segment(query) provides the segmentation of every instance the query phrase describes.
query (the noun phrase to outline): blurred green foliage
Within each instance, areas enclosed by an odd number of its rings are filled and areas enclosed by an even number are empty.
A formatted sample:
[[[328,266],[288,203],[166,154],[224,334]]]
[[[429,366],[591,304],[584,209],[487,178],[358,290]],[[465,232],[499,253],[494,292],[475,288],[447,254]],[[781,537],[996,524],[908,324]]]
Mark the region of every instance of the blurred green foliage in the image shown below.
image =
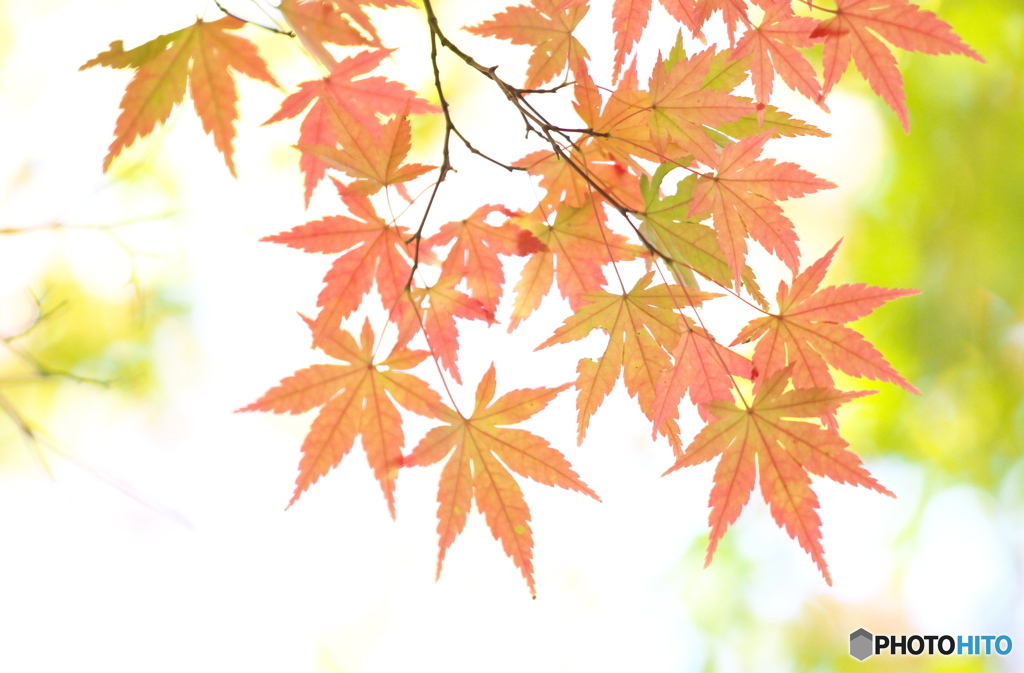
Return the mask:
[[[68,412],[58,401],[64,386],[94,386],[101,393],[141,398],[151,393],[156,385],[154,355],[156,334],[165,320],[183,314],[186,308],[166,295],[161,289],[129,285],[114,295],[93,293],[69,273],[64,265],[56,263],[44,273],[38,284],[42,290],[38,297],[37,316],[21,334],[7,336],[5,349],[0,358],[0,462],[11,464],[24,463],[25,453],[11,448],[36,432],[47,433],[47,416]]]
[[[984,65],[953,57],[908,56],[903,63],[913,131],[905,136],[894,119],[887,119],[890,151],[881,193],[864,194],[863,210],[845,253],[850,277],[882,285],[920,288],[922,295],[901,301],[898,309],[864,320],[862,326],[902,372],[924,391],[920,398],[889,390],[864,404],[867,427],[852,428],[851,441],[863,451],[899,455],[927,467],[939,481],[966,481],[991,492],[1024,450],[1024,210],[1024,121],[1024,4],[1002,0],[973,0],[941,4],[941,15],[989,61]]]
[[[153,383],[151,344],[154,328],[167,307],[158,304],[150,290],[136,297],[129,287],[121,296],[111,297],[91,294],[60,269],[55,269],[40,283],[46,289],[40,304],[41,314],[47,317],[39,329],[33,331],[26,345],[37,361],[52,369],[103,382],[131,393],[145,393]]]

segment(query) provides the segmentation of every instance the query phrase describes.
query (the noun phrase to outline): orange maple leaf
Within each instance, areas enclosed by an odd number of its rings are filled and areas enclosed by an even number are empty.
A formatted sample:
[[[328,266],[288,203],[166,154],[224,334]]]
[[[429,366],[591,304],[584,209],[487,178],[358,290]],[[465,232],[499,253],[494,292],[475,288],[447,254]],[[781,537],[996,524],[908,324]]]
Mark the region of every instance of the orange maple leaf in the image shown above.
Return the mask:
[[[361,437],[368,461],[381,487],[391,515],[395,516],[394,494],[396,477],[403,460],[401,450],[404,445],[401,416],[394,402],[419,415],[436,418],[446,410],[438,394],[419,378],[399,370],[410,369],[428,357],[428,352],[397,347],[382,362],[374,363],[374,335],[368,320],[364,323],[359,344],[348,331],[333,329],[319,343],[325,353],[348,364],[342,365],[320,364],[299,370],[251,404],[239,410],[297,414],[322,406],[302,446],[302,456],[295,490],[288,507],[295,503],[302,493],[338,464],[351,449],[357,437]]]
[[[538,178],[538,184],[544,192],[543,202],[553,208],[563,203],[577,208],[583,206],[593,189],[573,166],[573,163],[548,150],[540,150],[529,154],[514,162],[514,166],[525,169],[527,173]],[[578,166],[582,166],[587,160],[587,156],[583,151],[572,153],[571,160]]]
[[[704,421],[713,420],[707,404],[719,400],[732,400],[735,383],[733,377],[752,379],[752,365],[749,360],[718,343],[714,338],[687,316],[681,316],[680,321],[681,335],[671,353],[673,365],[661,373],[656,385],[652,437],[656,438],[658,433],[667,434],[668,428],[667,423],[678,418],[678,408],[683,396],[688,393],[691,401],[697,406],[699,414]]]
[[[166,121],[174,107],[182,101],[188,84],[195,109],[206,133],[211,134],[232,175],[236,175],[233,157],[234,123],[237,119],[237,91],[229,69],[278,87],[253,43],[225,31],[241,29],[245,23],[231,16],[210,22],[199,19],[191,26],[156,38],[127,52],[120,40],[111,43],[110,48],[81,66],[80,71],[95,65],[136,69],[121,101],[121,111],[115,126],[115,137],[104,160],[103,169],[108,170],[114,158],[137,139],[151,133],[156,125]]]
[[[626,57],[633,47],[639,40],[647,24],[653,0],[615,0],[612,10],[615,54],[612,71],[615,80],[625,64]]]
[[[370,6],[380,8],[398,6],[415,7],[407,0],[282,0],[278,8],[302,44],[331,71],[337,66],[337,61],[326,48],[327,43],[343,46],[381,46],[375,27],[362,6]]]
[[[680,337],[679,312],[682,307],[698,306],[705,300],[721,296],[671,285],[649,287],[654,275],[653,270],[641,278],[628,293],[614,294],[601,290],[580,295],[581,306],[537,349],[582,339],[598,328],[608,333],[608,342],[603,355],[596,360],[584,358],[579,361],[577,372],[578,443],[582,443],[590,420],[621,375],[631,397],[638,397],[639,406],[650,419],[654,419],[657,384],[662,372],[670,367],[669,352]],[[665,428],[670,440],[677,438],[678,429],[671,419],[659,423],[658,430]]]
[[[578,74],[574,87],[574,108],[581,119],[593,133],[588,134],[572,157],[584,156],[589,160],[613,160],[638,174],[643,172],[633,157],[657,161],[663,160],[651,143],[650,114],[651,96],[648,92],[640,90],[635,63],[623,75],[614,91],[604,101],[600,90],[586,70]],[[591,149],[597,149],[599,156],[593,158]]]
[[[749,8],[747,0],[696,0],[696,15],[700,25],[704,24],[715,11],[720,11],[722,19],[726,25],[730,44],[735,44],[735,32],[740,25],[747,26],[751,25],[746,12]],[[754,0],[755,4],[763,7],[765,0]]]
[[[825,255],[794,278],[791,289],[784,280],[780,282],[777,295],[778,313],[753,320],[744,327],[734,341],[732,345],[759,339],[754,351],[753,362],[758,377],[754,385],[789,366],[794,385],[804,388],[816,387],[829,388],[833,386],[829,365],[849,375],[894,383],[913,393],[920,392],[894,370],[876,349],[859,334],[843,324],[867,315],[886,302],[900,297],[917,294],[917,290],[890,289],[859,284],[832,286],[818,289],[838,247],[838,242]]]
[[[652,179],[644,179],[641,183],[645,204],[638,215],[641,219],[639,233],[651,248],[666,264],[679,284],[689,287],[698,287],[694,272],[724,287],[731,285],[732,273],[714,229],[699,222],[706,214],[690,216],[688,211],[697,182],[697,176],[691,175],[678,183],[675,195],[661,196],[660,189],[661,182],[674,165],[666,164],[658,169]],[[768,305],[750,267],[745,265],[742,275],[743,286],[755,301],[766,309]]]
[[[793,225],[775,202],[835,187],[833,183],[820,178],[790,162],[777,163],[774,159],[756,160],[771,135],[767,133],[740,141],[727,147],[708,164],[716,171],[714,175],[700,175],[689,209],[689,215],[711,211],[721,247],[733,272],[734,282],[738,289],[744,266],[748,235],[782,260],[795,274],[799,264],[799,250]]]
[[[279,109],[264,125],[295,117],[310,108],[300,125],[299,147],[323,146],[332,147],[340,142],[333,123],[331,110],[342,110],[367,129],[380,125],[376,115],[394,116],[403,113],[421,113],[436,112],[440,109],[431,105],[400,83],[378,76],[362,77],[376,68],[394,50],[379,49],[364,51],[339,62],[328,77],[299,84],[298,90],[285,98]],[[300,159],[300,168],[304,174],[305,200],[308,206],[314,187],[323,179],[328,165],[313,154],[303,153]]]
[[[463,528],[474,500],[493,534],[524,577],[532,594],[536,594],[533,576],[531,519],[529,510],[519,486],[509,470],[540,483],[580,492],[599,500],[598,496],[580,479],[564,456],[545,440],[525,430],[500,427],[520,423],[540,411],[570,384],[552,388],[518,389],[505,394],[492,402],[496,387],[496,374],[493,363],[477,386],[475,409],[468,419],[455,410],[443,406],[439,418],[449,424],[431,429],[405,460],[405,466],[430,465],[450,456],[441,473],[438,495],[438,517],[439,551],[437,570],[438,578],[447,551]]]
[[[704,164],[715,165],[719,149],[706,133],[704,127],[734,122],[753,112],[752,107],[747,101],[710,86],[707,80],[717,55],[713,47],[685,59],[663,61],[660,55],[653,68],[649,83],[651,102],[650,130],[654,147],[664,156],[670,140],[681,149],[681,153],[690,154]]]
[[[403,163],[411,147],[411,132],[407,114],[409,104],[393,118],[383,125],[374,120],[369,127],[348,113],[344,108],[327,101],[329,113],[328,118],[338,142],[336,146],[317,145],[313,146],[298,145],[300,151],[311,154],[324,163],[358,179],[348,186],[355,191],[373,195],[383,187],[404,183],[432,170],[434,166]]]
[[[721,10],[728,29],[730,42],[733,42],[736,29],[741,23],[748,24],[746,13],[747,6],[745,0],[659,0],[661,4],[670,15],[689,29],[695,39],[706,41],[700,29],[716,10]],[[639,40],[648,22],[652,4],[652,0],[615,0],[613,7],[613,28],[615,35],[615,57],[613,65],[613,78],[621,71],[627,55]]]
[[[872,88],[897,114],[905,131],[909,133],[909,114],[906,106],[903,80],[891,51],[875,34],[902,49],[932,54],[962,54],[981,62],[985,60],[957,36],[949,25],[934,14],[904,0],[836,0],[835,16],[821,23],[810,37],[824,38],[823,64],[824,70],[823,95],[827,95],[847,69],[851,56],[858,69]]]
[[[334,262],[324,279],[325,285],[318,298],[317,305],[322,308],[314,323],[314,346],[320,345],[338,327],[340,322],[358,308],[375,281],[386,310],[397,313],[396,322],[401,322],[403,312],[412,309],[408,302],[398,301],[411,279],[411,255],[406,242],[409,232],[397,225],[390,225],[380,218],[369,199],[364,195],[353,191],[338,181],[334,181],[343,202],[354,217],[330,216],[298,226],[286,232],[266,237],[260,240],[284,244],[307,252],[328,253],[342,253]]]
[[[473,298],[454,288],[458,280],[453,277],[443,277],[430,288],[411,288],[411,296],[418,309],[416,316],[410,315],[410,320],[415,320],[415,325],[402,328],[403,338],[409,338],[421,328],[433,354],[441,365],[451,374],[456,383],[462,384],[462,380],[457,365],[457,357],[459,333],[455,318],[484,320],[489,323],[494,323],[494,312],[488,310],[480,300]]]
[[[775,520],[814,560],[827,583],[831,582],[821,542],[819,503],[810,485],[809,473],[827,477],[840,483],[856,484],[895,497],[869,474],[856,455],[846,450],[847,443],[837,435],[813,423],[789,419],[812,418],[832,415],[841,404],[870,392],[842,392],[828,388],[818,388],[785,390],[790,377],[789,369],[784,369],[767,380],[749,405],[740,408],[731,401],[712,401],[707,406],[716,420],[703,428],[665,475],[685,466],[696,465],[720,456],[709,501],[711,530],[705,565],[709,564],[720,540],[747,503],[755,481],[755,474],[759,474],[762,494]]]
[[[443,260],[441,268],[441,278],[465,281],[473,298],[481,302],[486,312],[493,317],[503,292],[504,277],[503,266],[498,255],[525,255],[543,248],[530,232],[508,219],[501,225],[489,225],[485,220],[491,213],[500,213],[511,219],[516,213],[502,206],[486,205],[480,207],[465,219],[447,223],[435,234],[424,241],[423,246],[427,251],[453,243]]]
[[[777,0],[766,8],[761,24],[750,27],[737,43],[731,59],[739,59],[749,55],[753,57],[750,68],[756,100],[761,108],[768,103],[772,92],[774,76],[776,71],[788,86],[814,102],[821,104],[821,87],[816,78],[814,68],[797,49],[811,47],[819,40],[811,37],[819,23],[810,17],[798,17],[794,15],[790,0]]]
[[[589,55],[580,42],[571,34],[590,9],[585,0],[531,0],[533,6],[521,5],[510,7],[479,25],[467,27],[467,31],[477,35],[495,37],[510,41],[514,44],[535,47],[529,60],[525,88],[537,88],[555,78],[568,67],[574,74],[584,67]]]
[[[554,213],[554,223],[548,224],[540,208],[519,218],[517,223],[532,232],[541,245],[528,260],[514,289],[516,296],[509,329],[511,331],[537,308],[550,289],[553,281],[557,283],[561,295],[567,299],[574,310],[581,306],[583,293],[600,290],[606,281],[602,267],[611,262],[632,260],[642,253],[643,249],[631,243],[623,236],[612,231],[606,226],[604,210],[589,198],[579,209],[564,204]]]

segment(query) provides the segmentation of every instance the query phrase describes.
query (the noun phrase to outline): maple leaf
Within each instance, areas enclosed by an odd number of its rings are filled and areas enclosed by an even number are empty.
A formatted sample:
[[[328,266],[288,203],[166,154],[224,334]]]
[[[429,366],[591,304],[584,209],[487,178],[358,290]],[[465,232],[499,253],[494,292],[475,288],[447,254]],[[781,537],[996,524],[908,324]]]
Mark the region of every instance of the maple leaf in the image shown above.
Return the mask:
[[[720,296],[671,285],[649,287],[654,275],[653,270],[641,278],[628,293],[614,294],[602,290],[582,294],[580,308],[561,325],[538,349],[582,339],[596,329],[605,331],[610,336],[604,354],[596,360],[585,358],[580,360],[577,369],[578,443],[582,443],[591,417],[596,411],[621,375],[631,397],[637,397],[641,408],[649,418],[654,419],[655,393],[660,373],[670,366],[667,350],[673,349],[680,334],[678,311],[685,306],[698,306],[705,300]],[[669,429],[671,438],[677,433],[673,422]]]
[[[708,406],[711,402],[719,400],[732,400],[732,393],[735,386],[733,377],[752,379],[752,366],[749,360],[720,344],[706,331],[686,315],[680,318],[681,335],[671,353],[673,365],[662,372],[655,389],[652,437],[656,438],[659,431],[666,435],[668,421],[678,418],[678,408],[684,394],[688,393],[703,420],[709,421],[713,418]]]
[[[746,254],[746,239],[748,235],[787,264],[795,273],[799,263],[799,251],[793,225],[775,202],[835,187],[833,183],[815,176],[790,162],[777,163],[774,159],[756,160],[771,134],[745,139],[727,147],[708,164],[717,172],[713,175],[700,175],[689,209],[689,215],[710,210],[721,247],[733,273],[734,283],[739,286]]]
[[[518,389],[505,394],[492,402],[496,387],[496,373],[493,363],[477,386],[474,411],[469,418],[450,408],[443,407],[438,417],[448,424],[430,430],[405,460],[405,466],[426,466],[440,461],[451,454],[441,473],[438,495],[438,518],[439,550],[437,570],[438,578],[447,551],[463,528],[474,500],[493,534],[525,578],[531,594],[535,594],[532,555],[533,544],[529,510],[519,486],[509,470],[540,483],[580,492],[599,500],[598,496],[580,479],[564,456],[545,440],[525,430],[500,427],[521,423],[541,410],[570,384],[552,388]]]
[[[455,318],[474,319],[494,323],[494,312],[488,310],[480,300],[473,298],[454,288],[457,279],[451,276],[442,278],[430,288],[415,288],[411,290],[412,298],[419,308],[419,316],[415,326],[422,329],[432,352],[442,366],[449,371],[456,383],[463,383],[457,365],[458,338],[459,334]]]
[[[627,55],[639,40],[647,24],[653,0],[615,0],[612,10],[615,55],[613,65],[613,79],[617,76],[624,66]]]
[[[734,41],[734,33],[740,23],[747,24],[746,11],[746,3],[742,0],[659,0],[661,4],[670,15],[689,29],[694,38],[704,43],[705,39],[700,29],[716,10],[721,10],[729,32],[730,43]],[[648,22],[652,4],[651,0],[615,0],[613,7],[613,30],[615,34],[615,56],[613,66],[613,78],[621,71],[627,55],[639,40]]]
[[[567,299],[574,310],[581,306],[583,293],[600,289],[607,282],[602,268],[608,263],[635,259],[644,249],[629,243],[625,237],[609,230],[604,222],[604,211],[589,199],[581,208],[564,205],[556,210],[553,223],[549,225],[540,208],[517,219],[517,223],[532,233],[542,246],[528,260],[514,289],[516,296],[509,329],[511,331],[537,308],[550,289],[553,280],[557,284],[561,295]]]
[[[440,278],[458,280],[464,279],[470,291],[470,296],[479,301],[492,319],[502,295],[504,280],[503,266],[498,255],[525,255],[539,250],[543,247],[531,233],[511,221],[507,221],[500,226],[490,225],[485,220],[492,213],[499,212],[510,218],[517,213],[502,206],[485,205],[463,220],[450,222],[442,226],[438,232],[424,241],[423,247],[428,250],[455,242],[443,259]]]
[[[477,35],[494,37],[510,41],[514,44],[535,47],[529,60],[525,88],[530,89],[537,88],[555,78],[568,67],[575,74],[585,67],[585,62],[590,55],[572,33],[590,9],[585,0],[531,0],[531,5],[519,5],[508,8],[491,19],[476,26],[466,27],[467,31]]]
[[[331,0],[282,0],[278,8],[295,35],[307,50],[329,69],[333,69],[338,62],[326,48],[327,43],[344,46],[379,45],[379,41],[371,41],[345,19]]]
[[[759,135],[767,131],[771,133],[773,137],[794,137],[805,136],[830,137],[830,134],[769,104],[755,114],[745,116],[734,122],[723,123],[717,126],[718,130],[735,139],[741,139]],[[751,100],[737,95],[740,100],[753,102]]]
[[[732,272],[713,229],[699,222],[706,214],[689,215],[689,208],[697,182],[697,176],[691,175],[679,182],[675,194],[663,197],[660,193],[660,185],[666,176],[675,166],[671,164],[662,164],[651,179],[646,178],[640,183],[646,205],[638,214],[641,219],[639,231],[644,240],[663,260],[681,285],[697,288],[694,272],[724,287],[731,285]],[[767,303],[749,266],[745,266],[742,276],[743,285],[754,299],[766,309]]]
[[[735,44],[735,31],[740,25],[749,26],[750,22],[747,16],[748,4],[746,0],[696,0],[697,13],[697,19],[702,26],[715,11],[721,11],[722,19],[726,25],[730,44]],[[754,0],[755,5],[764,6],[763,0]]]
[[[689,58],[665,62],[660,56],[654,66],[649,83],[651,102],[650,130],[653,143],[659,154],[664,155],[670,141],[679,146],[683,153],[690,154],[704,164],[714,165],[718,157],[718,148],[705,131],[705,126],[734,122],[753,111],[749,102],[708,86],[707,81],[717,51],[712,47]]]
[[[373,128],[380,125],[375,115],[395,116],[416,113],[438,112],[439,108],[418,97],[402,84],[379,76],[362,77],[376,68],[394,50],[379,49],[364,51],[339,62],[328,77],[299,84],[298,90],[285,98],[279,109],[264,125],[295,117],[310,108],[300,125],[299,147],[332,146],[340,144],[333,120],[342,111],[365,128]],[[314,154],[304,152],[300,158],[300,168],[304,174],[305,200],[307,207],[313,190],[324,176],[328,165]]]
[[[774,76],[776,71],[788,86],[812,101],[822,104],[821,87],[816,78],[814,68],[798,50],[798,48],[810,48],[818,41],[811,37],[819,23],[810,17],[798,17],[794,15],[790,0],[776,0],[767,8],[760,24],[747,30],[737,44],[731,58],[738,59],[752,55],[750,69],[756,100],[762,109],[768,102],[772,92]]]
[[[821,23],[810,36],[824,39],[823,63],[824,73],[823,95],[827,95],[847,69],[851,56],[858,69],[872,88],[897,114],[905,131],[909,133],[909,115],[906,105],[903,81],[892,52],[875,34],[902,49],[932,54],[962,54],[984,63],[983,58],[956,35],[950,26],[934,14],[904,0],[836,0],[835,16]]]
[[[587,161],[612,160],[638,173],[642,172],[633,157],[655,160],[659,158],[651,144],[649,122],[650,94],[639,89],[635,63],[620,79],[615,90],[604,101],[600,90],[586,70],[578,73],[574,88],[574,109],[591,132],[573,155],[585,157]],[[579,175],[578,180],[582,183],[587,183]],[[586,172],[587,164],[583,164],[581,168]],[[588,183],[587,192],[592,191]],[[596,149],[597,157],[591,151]]]
[[[672,17],[682,24],[687,27],[694,39],[704,42],[707,40],[700,29],[708,17],[706,16],[701,17],[699,6],[692,0],[660,0],[661,4]]]
[[[539,202],[540,206],[552,210],[563,204],[578,208],[584,206],[592,196],[597,201],[604,200],[606,196],[630,210],[637,210],[642,202],[637,187],[635,167],[626,165],[597,143],[586,141],[581,143],[569,154],[562,156],[554,152],[545,150],[534,152],[514,162],[514,166],[523,168],[531,175],[539,178],[539,185],[545,192]],[[602,142],[612,142],[610,138]]]
[[[394,494],[396,477],[403,460],[401,450],[404,445],[400,414],[394,403],[420,415],[436,418],[446,410],[437,394],[421,379],[400,370],[410,369],[428,357],[428,352],[396,347],[387,358],[377,364],[373,362],[374,334],[367,319],[362,329],[359,344],[348,331],[333,329],[320,342],[321,350],[347,365],[322,364],[301,369],[264,394],[260,399],[239,410],[298,414],[322,406],[304,441],[296,486],[289,507],[314,483],[340,463],[359,436],[371,468],[381,487],[391,515],[395,516]],[[311,320],[307,321],[311,329],[316,329]]]
[[[542,201],[554,209],[561,203],[578,208],[584,205],[593,189],[580,175],[570,162],[552,151],[542,150],[529,154],[514,162],[513,166],[525,169],[531,175],[539,178],[538,183],[545,193]],[[572,158],[578,165],[587,163],[587,156],[584,151],[574,153]]]
[[[343,108],[328,101],[328,118],[338,142],[337,146],[298,146],[301,151],[311,154],[324,163],[358,179],[348,187],[362,193],[373,194],[383,187],[400,184],[419,176],[437,167],[418,164],[403,164],[411,146],[411,132],[407,114],[408,105],[393,118],[383,125],[375,120],[370,127],[365,126]]]
[[[378,33],[362,6],[382,8],[398,6],[416,7],[406,0],[282,0],[278,8],[304,47],[331,71],[336,67],[337,61],[326,48],[327,43],[343,46],[381,46]]]
[[[379,216],[366,196],[351,190],[339,182],[334,181],[343,202],[354,217],[330,216],[298,226],[286,232],[266,237],[260,240],[284,244],[307,252],[328,253],[341,253],[324,278],[325,286],[319,295],[317,305],[321,308],[313,327],[314,345],[320,345],[338,326],[340,322],[358,308],[374,281],[385,307],[389,312],[410,310],[408,303],[398,301],[411,278],[410,252],[405,241],[408,235],[404,228],[386,223]]]
[[[196,110],[205,132],[211,134],[232,176],[236,176],[233,158],[234,123],[237,119],[237,90],[229,70],[278,86],[252,42],[226,32],[242,28],[245,23],[230,16],[209,23],[199,18],[192,26],[156,38],[127,52],[120,40],[111,43],[109,50],[101,53],[81,66],[80,71],[96,65],[118,68],[134,68],[136,72],[126,89],[120,105],[121,112],[115,125],[115,137],[104,160],[103,169],[108,170],[114,158],[137,139],[151,133],[157,125],[166,121],[174,107],[183,100],[187,83]]]
[[[819,503],[810,485],[809,473],[830,478],[840,483],[856,484],[895,497],[869,474],[856,455],[846,450],[847,442],[831,432],[813,423],[793,419],[831,416],[841,404],[869,393],[865,392],[842,392],[828,388],[796,389],[785,391],[790,375],[788,368],[767,379],[750,404],[741,408],[731,401],[712,401],[707,406],[716,420],[703,428],[665,475],[685,466],[696,465],[720,456],[709,501],[711,530],[705,565],[709,564],[720,540],[745,506],[754,487],[755,475],[759,474],[762,494],[775,520],[812,557],[829,586],[831,582],[821,543]]]
[[[832,387],[833,381],[828,369],[829,365],[849,375],[894,383],[914,394],[920,392],[895,371],[876,349],[859,334],[843,324],[867,315],[886,302],[900,297],[917,294],[917,290],[889,289],[859,284],[832,286],[818,289],[838,247],[838,242],[825,255],[794,278],[791,289],[784,281],[780,282],[777,295],[778,313],[752,320],[740,332],[732,345],[758,339],[752,362],[761,380],[770,377],[787,367],[791,368],[793,382],[798,388]]]
[[[706,51],[711,51],[711,61],[703,84],[704,88],[718,91],[731,92],[750,77],[750,68],[751,56],[737,58],[733,58],[734,49],[724,49],[717,52],[712,48]],[[665,62],[669,66],[686,58],[681,39],[677,37],[677,41]]]

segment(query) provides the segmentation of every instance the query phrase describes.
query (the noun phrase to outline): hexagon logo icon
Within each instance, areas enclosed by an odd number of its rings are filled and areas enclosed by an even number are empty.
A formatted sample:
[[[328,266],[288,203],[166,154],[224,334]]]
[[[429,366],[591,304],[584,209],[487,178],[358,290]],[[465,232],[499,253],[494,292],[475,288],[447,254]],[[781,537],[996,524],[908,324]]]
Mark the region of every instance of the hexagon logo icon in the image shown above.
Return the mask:
[[[864,660],[873,655],[873,635],[865,629],[861,628],[850,634],[850,644],[849,649],[850,655],[860,661]]]

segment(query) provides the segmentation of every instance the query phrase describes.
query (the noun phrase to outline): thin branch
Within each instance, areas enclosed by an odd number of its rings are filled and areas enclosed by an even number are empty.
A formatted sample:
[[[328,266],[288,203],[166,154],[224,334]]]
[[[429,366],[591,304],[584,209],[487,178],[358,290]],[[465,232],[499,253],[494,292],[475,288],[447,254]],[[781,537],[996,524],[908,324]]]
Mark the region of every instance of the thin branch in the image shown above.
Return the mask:
[[[229,11],[221,5],[218,0],[213,0],[218,9],[224,14],[242,22],[262,28],[273,33],[284,35],[295,38],[296,36],[294,32],[267,25],[257,22],[245,19]]]
[[[59,220],[21,227],[13,226],[0,227],[0,235],[16,235],[36,233],[44,231],[99,231],[107,233],[113,230],[140,223],[172,218],[177,214],[171,211],[160,214],[156,214],[110,223],[68,224]]]
[[[574,85],[576,82],[573,80],[567,80],[562,83],[553,87],[542,89],[530,89],[526,88],[522,89],[518,89],[519,93],[524,94],[543,94],[554,93],[568,86]]]
[[[419,265],[419,255],[423,231],[431,211],[434,201],[442,183],[450,171],[454,170],[450,161],[450,142],[453,126],[449,111],[449,105],[443,93],[438,62],[437,37],[437,21],[433,14],[429,0],[425,0],[425,4],[428,14],[428,25],[430,30],[431,50],[431,62],[434,78],[435,88],[438,94],[445,121],[445,127],[442,152],[442,162],[438,170],[438,175],[419,225],[413,237],[415,241],[415,248],[412,266],[407,284],[407,288],[411,287],[416,270]]]
[[[437,61],[437,46],[438,42],[472,68],[492,81],[520,113],[527,135],[536,134],[546,142],[557,157],[567,162],[568,166],[584,180],[591,191],[599,196],[623,217],[645,248],[658,259],[698,271],[681,260],[675,260],[655,246],[640,230],[632,218],[641,214],[614,197],[605,186],[596,181],[588,169],[584,150],[570,134],[595,137],[611,138],[610,133],[601,133],[589,128],[567,128],[554,125],[526,99],[526,94],[556,91],[568,85],[568,81],[553,89],[544,91],[520,89],[509,84],[496,74],[497,66],[485,67],[449,40],[440,28],[430,0],[423,0],[431,35],[432,47],[431,58],[435,76],[435,85],[441,100],[446,122],[444,153],[444,161],[439,180],[431,197],[431,205],[437,188],[450,168],[448,152],[450,134],[454,132],[472,149],[466,140],[452,125],[447,101],[443,98]],[[749,406],[734,376],[730,373],[734,389],[745,406]],[[739,293],[708,278],[713,283],[752,306]],[[698,324],[710,335],[699,312],[694,305],[693,310]],[[713,349],[724,370],[729,371],[722,355]],[[416,235],[418,262],[418,247],[426,214]],[[695,169],[681,164],[676,165],[697,174]],[[684,284],[680,284],[688,298],[690,289]],[[618,277],[618,266],[612,258],[613,269]],[[682,307],[677,306],[679,314],[683,317]],[[623,281],[619,275],[619,282],[625,292]],[[665,283],[664,272],[658,267]],[[596,200],[591,199],[593,206],[597,207]],[[564,140],[566,148],[556,137]],[[605,237],[605,246],[611,248]],[[577,161],[577,155],[583,158]]]
[[[452,124],[452,130],[470,152],[494,164],[511,172],[516,171],[525,171],[525,168],[507,164],[491,157],[475,148],[469,140]]]

